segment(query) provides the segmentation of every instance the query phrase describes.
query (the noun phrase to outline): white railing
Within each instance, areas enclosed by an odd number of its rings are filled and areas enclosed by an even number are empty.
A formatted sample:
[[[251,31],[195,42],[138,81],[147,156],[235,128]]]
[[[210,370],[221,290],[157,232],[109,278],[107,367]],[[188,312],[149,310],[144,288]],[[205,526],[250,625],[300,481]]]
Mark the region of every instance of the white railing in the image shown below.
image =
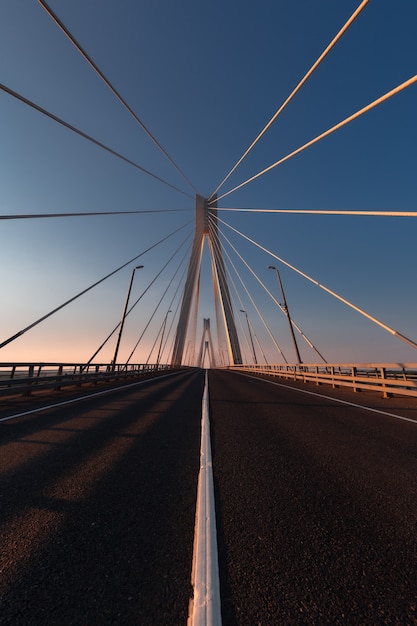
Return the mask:
[[[238,365],[230,366],[226,369],[255,373],[291,380],[299,380],[305,383],[324,384],[330,385],[334,388],[341,387],[351,387],[354,391],[369,390],[382,392],[384,399],[393,395],[404,395],[417,397],[417,363],[402,363],[348,364],[318,364]]]
[[[95,383],[118,380],[135,377],[149,376],[160,372],[175,368],[171,365],[137,364],[119,365],[105,364],[59,363],[0,363],[0,396],[15,394],[29,394],[33,391],[38,391],[48,389],[54,389],[58,390],[65,386],[82,385],[88,383]]]

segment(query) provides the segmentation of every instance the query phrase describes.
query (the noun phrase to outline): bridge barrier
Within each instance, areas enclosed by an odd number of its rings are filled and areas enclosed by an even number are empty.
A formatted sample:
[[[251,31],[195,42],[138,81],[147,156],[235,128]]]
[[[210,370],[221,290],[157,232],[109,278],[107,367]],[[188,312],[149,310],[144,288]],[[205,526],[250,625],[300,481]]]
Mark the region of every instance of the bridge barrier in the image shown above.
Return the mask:
[[[33,392],[51,389],[59,390],[69,386],[80,386],[84,384],[95,384],[102,382],[120,381],[124,379],[150,376],[159,372],[179,368],[174,366],[162,364],[135,364],[121,365],[105,364],[21,363],[0,363],[0,396],[22,394],[29,395]]]
[[[334,388],[342,387],[350,387],[354,391],[369,390],[382,392],[383,397],[387,398],[396,395],[404,395],[417,397],[417,363],[389,363],[367,364],[351,364],[346,364],[267,364],[254,364],[229,366],[225,369],[254,373],[291,380],[300,380],[306,383],[313,383],[317,385],[326,384],[330,385]]]

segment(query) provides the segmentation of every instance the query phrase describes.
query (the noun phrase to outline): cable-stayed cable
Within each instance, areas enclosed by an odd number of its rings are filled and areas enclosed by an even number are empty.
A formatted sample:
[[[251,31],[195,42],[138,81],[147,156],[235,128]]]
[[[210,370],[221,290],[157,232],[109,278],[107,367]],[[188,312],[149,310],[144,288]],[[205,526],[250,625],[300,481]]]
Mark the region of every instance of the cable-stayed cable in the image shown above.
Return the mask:
[[[109,334],[99,347],[86,363],[88,366],[104,347],[120,326],[121,322],[118,323]],[[128,310],[126,313],[126,318],[133,309],[138,303],[151,285],[148,285],[148,287]],[[186,252],[183,258],[185,258],[187,253]],[[155,282],[156,278],[151,283]],[[178,286],[176,292],[176,294],[178,290]]]
[[[216,211],[235,212],[264,213],[291,214],[303,214],[326,215],[360,216],[397,217],[417,217],[417,211],[392,211],[346,210],[332,210],[286,209],[270,209],[248,208],[236,208],[216,207]]]
[[[283,358],[286,363],[288,362],[283,352],[274,337],[266,322],[249,292],[245,284],[226,249],[223,250],[230,263],[246,292],[251,302],[254,307],[278,351],[279,351]],[[220,241],[218,237],[214,245],[220,246]],[[236,293],[238,294],[237,289],[232,279],[233,285]],[[212,226],[213,226],[213,221],[211,217],[209,218]],[[241,301],[239,295],[238,297],[239,301]],[[241,324],[242,330],[244,326]],[[224,269],[225,273],[226,271],[225,267]],[[225,275],[225,281],[226,279],[226,273]],[[230,277],[230,271],[229,274]]]
[[[179,298],[174,311],[167,335],[167,338],[163,350],[164,350],[173,326],[175,320],[177,316],[181,303],[181,298]],[[168,353],[169,358],[167,360],[171,360],[174,347],[175,337],[175,332],[172,338],[170,347]],[[187,268],[187,264],[179,282],[178,288],[185,280]]]
[[[11,89],[0,83],[0,89],[15,98],[46,116],[61,125],[113,155],[153,178],[188,197],[192,197],[191,195],[161,178],[128,158],[97,140],[58,117]]]
[[[359,6],[350,17],[313,65],[304,76],[284,102],[241,157],[211,195],[210,198],[218,192],[218,191],[228,179],[242,162],[282,112],[308,79],[339,40],[369,2],[369,0],[363,0]]]
[[[390,91],[337,124],[279,160],[222,195],[217,198],[217,201],[227,196],[260,177],[294,156],[341,128],[395,95],[417,82],[417,74],[411,78],[405,81]]]
[[[157,365],[163,353],[168,339],[169,330],[165,337],[165,341],[162,346],[163,334],[166,327],[167,317],[169,313],[178,291],[183,277],[184,277],[186,269],[185,265],[183,272],[173,296],[167,308],[167,312],[164,318],[160,328],[156,336],[153,344],[145,364],[146,366],[149,362],[158,340],[161,335],[161,342],[159,351],[157,359]],[[170,286],[184,261],[189,251],[186,251],[179,263],[176,271],[170,282]]]
[[[245,284],[242,278],[229,254],[225,248],[223,248],[225,254],[230,264],[243,287],[250,300],[262,322],[273,342],[278,351],[281,355],[286,363],[288,362],[282,350],[265,320],[262,315],[250,293]],[[231,280],[232,284],[240,302],[242,302],[240,297],[236,286],[229,271],[229,276]],[[244,335],[243,325],[241,322],[241,327]],[[224,238],[226,239],[224,233],[221,233]],[[221,244],[219,241],[217,245]]]
[[[174,279],[180,268],[183,259],[182,259],[169,283],[168,284],[155,308],[153,312],[135,345],[126,362],[125,365],[126,367],[138,346],[145,333],[157,311],[161,303],[172,283]],[[157,276],[153,282],[155,282],[156,279],[168,265],[176,255],[179,251],[182,246],[186,242],[184,241],[181,245],[171,256],[160,271]]]
[[[169,339],[170,334],[175,320],[178,309],[181,303],[181,299],[179,297],[177,304],[173,313],[172,319],[168,329],[162,349],[161,356],[164,352]],[[187,269],[187,265],[185,265],[181,276],[178,282],[178,284],[170,304],[169,304],[168,308],[172,307],[176,297],[177,297],[179,290],[185,279]],[[181,264],[186,257],[187,253],[181,262]]]
[[[165,268],[166,264],[153,279],[144,290],[132,305],[128,309],[125,315],[126,319],[131,312],[148,291],[155,282]],[[121,320],[118,323],[87,362],[86,365],[89,365],[110,339],[116,331],[121,325]],[[185,239],[180,245],[177,251],[184,245],[186,241],[189,238],[189,234]]]
[[[175,234],[187,226],[190,223],[188,222],[183,225],[151,246],[122,265],[93,284],[65,302],[37,320],[4,341],[0,345],[0,349],[7,345],[27,332],[48,318],[97,286],[151,250],[167,240]]]
[[[224,248],[224,251],[230,263],[243,287],[251,302],[263,324],[272,340],[275,346],[284,359],[285,363],[289,363],[288,362],[282,350],[276,340],[274,336],[251,295],[238,271],[228,253]]]
[[[210,236],[208,239],[211,260],[212,276],[214,291],[214,299],[217,329],[217,340],[219,349],[221,344],[226,347],[230,363],[232,350],[228,324],[225,312],[225,303],[233,319],[234,326],[236,326],[234,319],[234,310],[232,298],[227,281],[226,271],[220,247],[220,243],[217,232],[210,220],[209,221]],[[227,288],[221,288],[221,285],[227,285]],[[238,319],[241,324],[239,315]],[[220,263],[217,261],[221,259]]]
[[[40,4],[79,52],[101,79],[140,126],[146,134],[168,160],[171,164],[193,190],[197,193],[197,191],[189,180],[166,151],[136,114],[102,72],[61,21],[44,0],[37,0]]]
[[[226,270],[224,263],[216,264],[216,259],[223,258],[218,234],[216,228],[209,217],[209,229],[210,231],[209,244],[212,268],[212,277],[214,289],[214,295],[217,330],[217,337],[219,350],[221,345],[226,347],[229,364],[230,362],[230,348],[228,350],[228,343],[230,347],[230,343],[224,309],[224,300],[226,301],[230,311],[234,312],[236,308],[232,299],[232,295],[229,288],[223,291],[223,298],[220,283],[228,284]],[[241,328],[243,336],[246,337],[240,316],[236,316]],[[235,288],[235,293],[239,296]],[[235,317],[233,312],[233,318]]]
[[[288,267],[340,301],[359,313],[385,330],[391,334],[397,337],[411,346],[417,349],[417,343],[413,341],[397,331],[366,312],[338,294],[325,286],[283,259],[276,255],[266,248],[253,240],[236,229],[219,218],[216,219],[254,245],[268,254]]]
[[[262,287],[278,307],[287,318],[289,316],[284,308],[273,295],[263,282],[253,270],[223,232],[221,231],[222,235],[229,245],[244,264],[257,281]],[[290,322],[301,335],[311,349],[313,349],[316,353],[323,361],[323,362],[327,363],[326,359],[323,356],[310,340],[304,333],[299,326],[291,316]]]
[[[240,309],[245,309],[245,305],[244,305],[234,280],[229,270],[228,275],[231,285],[238,300],[240,305]],[[242,334],[245,339],[248,349],[250,349],[249,341],[245,332],[242,321],[240,316],[238,316],[238,320],[242,333]],[[213,242],[213,246],[217,246],[219,242],[217,240]],[[225,250],[226,257],[230,258]]]
[[[148,209],[146,210],[120,211],[108,211],[69,213],[54,213],[32,214],[20,214],[0,215],[0,220],[32,219],[45,218],[77,217],[92,216],[118,215],[139,214],[167,213],[174,212],[189,211],[193,209]]]

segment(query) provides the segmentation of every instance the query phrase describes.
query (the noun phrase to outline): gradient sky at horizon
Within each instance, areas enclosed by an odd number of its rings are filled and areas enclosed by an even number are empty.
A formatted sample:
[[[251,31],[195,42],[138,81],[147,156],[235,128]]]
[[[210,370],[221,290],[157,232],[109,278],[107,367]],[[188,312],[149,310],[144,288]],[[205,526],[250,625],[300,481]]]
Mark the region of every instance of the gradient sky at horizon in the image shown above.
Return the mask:
[[[131,302],[137,298],[188,235],[188,240],[127,319],[119,358],[127,358],[192,239],[195,194],[104,85],[36,0],[2,0],[0,7],[0,82],[189,194],[178,193],[0,91],[0,215],[78,212],[152,210],[145,214],[72,218],[0,220],[1,342],[184,225],[183,230],[0,351],[0,361],[87,361],[120,319],[133,267],[140,262],[145,267],[136,273]],[[184,0],[175,3],[126,0],[123,5],[107,0],[50,0],[49,5],[203,196],[209,196],[357,7],[360,1],[311,0],[202,3]],[[417,84],[377,108],[219,202],[219,207],[281,209],[416,211]],[[219,212],[219,217],[370,314],[417,342],[416,244],[417,218],[235,213]],[[219,193],[234,187],[417,73],[417,4],[413,0],[371,1]],[[266,268],[272,264],[280,268],[290,310],[297,323],[329,362],[417,362],[417,351],[371,323],[224,227],[224,233],[279,300],[276,276]],[[229,252],[289,361],[295,360],[286,319],[271,303],[233,252]],[[168,331],[179,296],[171,303],[185,266],[184,260],[132,361],[144,362],[169,308]],[[269,361],[281,362],[246,293],[240,288],[241,300]],[[208,259],[204,254],[199,321],[208,316],[215,326]],[[115,335],[95,361],[108,362],[114,352]],[[317,356],[299,340],[304,362],[317,362]],[[235,298],[239,328],[245,328],[240,302]],[[242,337],[243,354],[250,359],[250,347]]]

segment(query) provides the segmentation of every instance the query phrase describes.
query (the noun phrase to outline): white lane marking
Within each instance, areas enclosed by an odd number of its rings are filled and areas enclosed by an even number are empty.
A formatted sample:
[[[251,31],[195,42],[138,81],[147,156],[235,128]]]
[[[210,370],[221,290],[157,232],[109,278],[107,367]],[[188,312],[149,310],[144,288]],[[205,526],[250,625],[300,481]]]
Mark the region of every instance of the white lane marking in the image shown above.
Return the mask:
[[[192,582],[194,594],[190,602],[188,626],[221,626],[220,589],[219,578],[214,493],[209,418],[208,375],[206,369],[205,378],[205,384],[202,403],[201,438],[200,469],[198,483],[192,576]]]
[[[0,418],[0,422],[6,421],[33,414],[47,410],[75,403],[88,399],[112,393],[143,384],[147,382],[160,380],[169,376],[172,376],[180,372],[175,372],[160,376],[156,378],[152,378],[128,384],[120,387],[93,393],[68,400],[40,407],[16,414],[11,415],[6,417]]]
[[[334,401],[334,402],[346,405],[365,410],[387,416],[417,424],[417,420],[377,409],[363,405],[357,404],[336,398],[313,392],[292,387],[291,385],[286,385],[265,379],[260,377],[256,377],[244,374],[243,375],[254,380],[261,380],[268,383],[287,389],[289,388],[295,391],[309,395]]]

